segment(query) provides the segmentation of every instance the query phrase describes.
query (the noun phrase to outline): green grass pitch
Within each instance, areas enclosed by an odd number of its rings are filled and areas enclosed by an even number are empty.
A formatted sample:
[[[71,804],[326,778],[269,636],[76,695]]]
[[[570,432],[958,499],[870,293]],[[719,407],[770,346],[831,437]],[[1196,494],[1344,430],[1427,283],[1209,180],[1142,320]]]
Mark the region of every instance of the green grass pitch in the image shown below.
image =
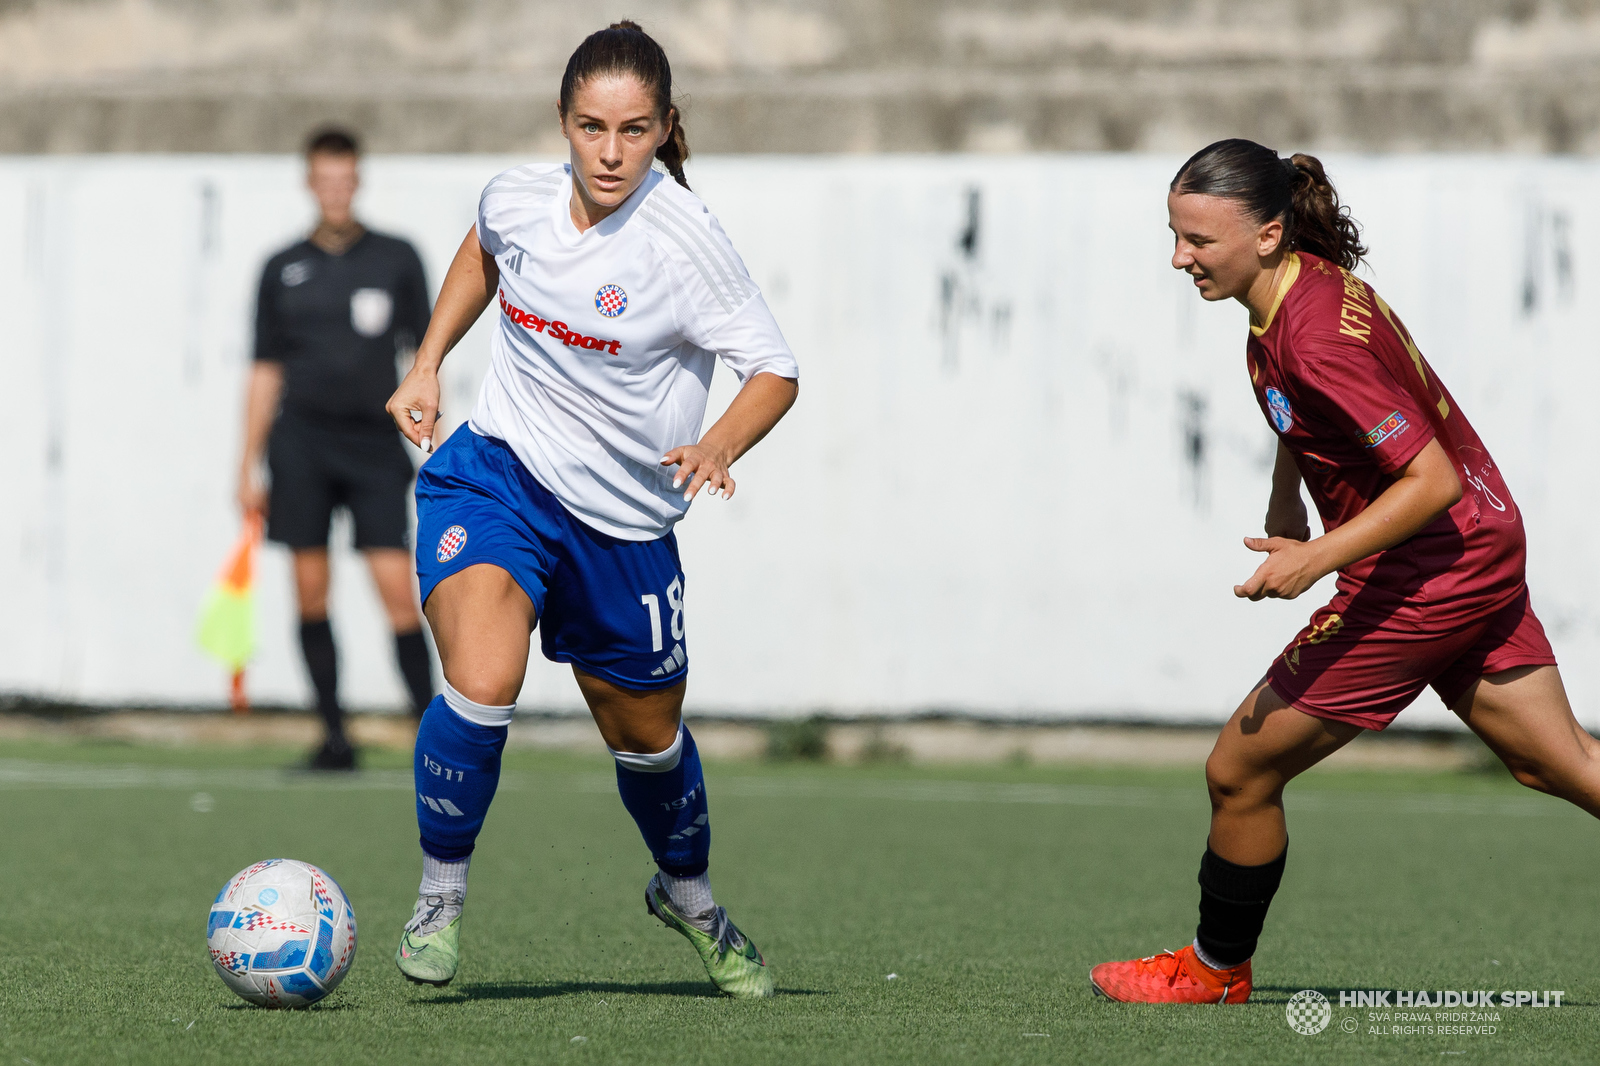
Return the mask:
[[[1230,1008],[1114,1005],[1092,997],[1085,974],[1094,962],[1178,947],[1192,935],[1207,810],[1198,771],[723,764],[707,766],[715,836],[712,873],[717,896],[763,948],[776,973],[779,996],[756,1004],[715,999],[690,946],[646,916],[641,893],[652,868],[601,759],[513,752],[475,859],[458,980],[440,991],[405,984],[390,959],[420,873],[406,759],[388,754],[347,788],[278,773],[291,753],[16,742],[0,746],[0,938],[0,1062],[9,1063],[641,1063],[1076,1063],[1593,1062],[1600,1028],[1600,973],[1593,963],[1600,825],[1497,774],[1312,774],[1291,789],[1291,860],[1257,957],[1255,1001]],[[206,908],[227,877],[254,859],[288,855],[324,866],[345,886],[359,917],[360,946],[353,972],[332,997],[306,1012],[270,1012],[237,1001],[213,973],[203,942]],[[1503,1009],[1493,1036],[1374,1035],[1366,1011],[1338,1007],[1336,989],[1564,989],[1564,1007]],[[1285,1024],[1287,997],[1307,987],[1333,996],[1333,1025],[1312,1037]]]

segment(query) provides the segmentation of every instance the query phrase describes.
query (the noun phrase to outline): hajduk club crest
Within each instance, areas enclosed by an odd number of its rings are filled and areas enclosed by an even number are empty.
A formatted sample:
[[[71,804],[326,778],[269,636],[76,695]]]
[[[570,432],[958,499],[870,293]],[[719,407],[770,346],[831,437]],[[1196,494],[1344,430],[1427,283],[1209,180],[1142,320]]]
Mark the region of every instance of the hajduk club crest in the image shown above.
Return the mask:
[[[444,563],[454,558],[463,548],[467,540],[467,532],[461,525],[453,525],[444,532],[439,541],[436,553],[437,562]]]
[[[595,307],[600,314],[609,318],[614,318],[622,314],[626,309],[628,300],[626,292],[619,286],[615,284],[607,284],[600,288],[595,295]]]

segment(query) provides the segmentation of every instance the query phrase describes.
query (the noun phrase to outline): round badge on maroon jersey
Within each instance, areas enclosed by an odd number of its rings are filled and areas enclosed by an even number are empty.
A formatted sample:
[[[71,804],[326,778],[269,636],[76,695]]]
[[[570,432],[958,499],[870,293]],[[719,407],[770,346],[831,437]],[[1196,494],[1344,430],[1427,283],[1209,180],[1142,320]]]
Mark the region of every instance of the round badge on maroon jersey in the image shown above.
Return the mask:
[[[459,554],[467,540],[467,532],[461,525],[453,525],[446,530],[439,540],[436,555],[438,562],[442,563],[447,562]]]
[[[1286,396],[1276,388],[1268,387],[1265,392],[1268,403],[1268,409],[1269,417],[1274,427],[1281,434],[1286,433],[1293,427],[1293,418],[1291,406]]]
[[[615,318],[624,312],[627,306],[627,295],[621,287],[615,284],[606,284],[598,290],[595,297],[595,305],[598,312],[602,315],[609,318]]]

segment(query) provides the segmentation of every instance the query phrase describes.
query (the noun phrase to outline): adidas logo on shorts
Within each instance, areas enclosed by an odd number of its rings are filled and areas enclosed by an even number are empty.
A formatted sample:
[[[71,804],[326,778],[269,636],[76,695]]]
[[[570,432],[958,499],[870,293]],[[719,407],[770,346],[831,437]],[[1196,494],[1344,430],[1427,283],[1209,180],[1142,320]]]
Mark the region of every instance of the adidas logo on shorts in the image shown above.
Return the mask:
[[[686,665],[687,658],[680,642],[674,646],[671,656],[664,660],[661,666],[651,672],[651,677],[661,677],[681,669]]]

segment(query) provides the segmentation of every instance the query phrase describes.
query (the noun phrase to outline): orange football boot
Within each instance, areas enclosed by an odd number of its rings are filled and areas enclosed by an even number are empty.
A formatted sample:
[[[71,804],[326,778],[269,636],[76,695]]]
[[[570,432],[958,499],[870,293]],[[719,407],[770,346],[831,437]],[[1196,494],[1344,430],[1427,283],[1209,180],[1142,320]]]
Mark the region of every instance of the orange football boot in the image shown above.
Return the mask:
[[[1247,1002],[1252,990],[1250,960],[1226,969],[1213,969],[1200,962],[1191,944],[1176,952],[1165,951],[1157,955],[1131,961],[1102,963],[1093,968],[1090,975],[1094,993],[1121,1002],[1211,1004]]]

